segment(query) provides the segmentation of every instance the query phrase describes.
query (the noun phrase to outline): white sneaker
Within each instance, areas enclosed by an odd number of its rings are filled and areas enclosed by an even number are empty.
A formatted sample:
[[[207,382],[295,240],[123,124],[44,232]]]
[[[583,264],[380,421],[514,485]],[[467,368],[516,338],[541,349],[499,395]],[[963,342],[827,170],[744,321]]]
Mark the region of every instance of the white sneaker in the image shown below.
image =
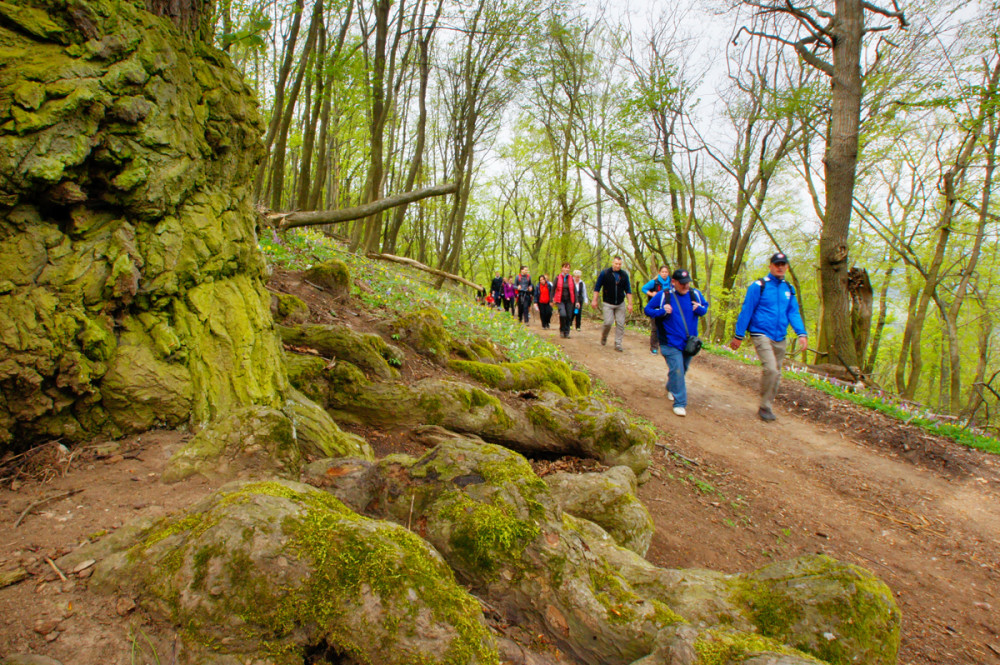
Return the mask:
[[[668,398],[672,403],[675,399],[673,393],[668,390],[667,389],[667,394]]]
[[[684,407],[676,406],[672,408],[675,415],[683,417],[686,416],[686,411]]]

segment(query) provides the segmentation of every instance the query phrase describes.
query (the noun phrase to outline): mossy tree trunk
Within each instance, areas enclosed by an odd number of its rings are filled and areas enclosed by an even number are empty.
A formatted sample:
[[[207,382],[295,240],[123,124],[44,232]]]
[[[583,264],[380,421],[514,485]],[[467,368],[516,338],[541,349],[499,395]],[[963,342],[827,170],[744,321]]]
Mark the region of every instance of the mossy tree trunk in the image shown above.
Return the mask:
[[[266,266],[257,247],[249,184],[261,155],[261,123],[247,86],[224,54],[207,44],[201,27],[210,15],[210,3],[193,0],[149,3],[158,15],[121,0],[27,0],[0,4],[0,39],[6,55],[0,68],[0,450],[47,436],[72,441],[163,426],[203,423],[236,406],[251,404],[278,406],[288,385],[264,285]]]

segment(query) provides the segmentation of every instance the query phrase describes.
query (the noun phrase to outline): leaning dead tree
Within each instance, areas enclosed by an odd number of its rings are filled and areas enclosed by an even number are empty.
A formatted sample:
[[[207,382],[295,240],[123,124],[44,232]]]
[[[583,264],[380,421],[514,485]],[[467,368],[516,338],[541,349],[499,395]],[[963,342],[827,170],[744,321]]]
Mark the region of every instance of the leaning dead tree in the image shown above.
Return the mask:
[[[403,264],[439,277],[455,281],[480,291],[483,287],[471,281],[457,275],[451,274],[441,270],[433,268],[413,259],[389,254],[367,253],[368,258]]]
[[[350,208],[325,211],[311,211],[270,213],[266,217],[269,223],[280,231],[298,227],[341,223],[367,217],[401,205],[406,205],[426,198],[451,194],[457,191],[457,184],[451,183],[393,195],[370,203]]]

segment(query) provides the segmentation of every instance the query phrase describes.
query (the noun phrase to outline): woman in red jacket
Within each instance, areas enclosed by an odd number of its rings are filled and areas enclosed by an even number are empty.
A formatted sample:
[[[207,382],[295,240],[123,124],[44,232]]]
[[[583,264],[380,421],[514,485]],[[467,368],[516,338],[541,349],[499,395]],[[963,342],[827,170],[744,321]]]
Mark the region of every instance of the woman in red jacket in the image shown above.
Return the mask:
[[[539,278],[536,291],[536,300],[538,307],[542,328],[549,329],[552,315],[552,285],[548,281],[547,276],[543,274]]]
[[[577,307],[576,281],[570,274],[571,264],[567,262],[562,265],[561,272],[555,279],[553,301],[557,306],[560,322],[560,335],[565,338],[569,338],[570,327]]]

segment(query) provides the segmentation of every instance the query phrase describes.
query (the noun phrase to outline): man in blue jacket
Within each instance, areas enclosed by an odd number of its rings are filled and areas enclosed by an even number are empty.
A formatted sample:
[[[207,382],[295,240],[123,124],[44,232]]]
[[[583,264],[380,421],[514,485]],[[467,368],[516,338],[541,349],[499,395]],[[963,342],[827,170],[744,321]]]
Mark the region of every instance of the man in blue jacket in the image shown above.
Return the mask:
[[[674,401],[673,412],[682,417],[686,415],[687,398],[685,376],[692,356],[684,353],[687,337],[698,335],[698,319],[708,311],[708,302],[700,292],[690,286],[691,279],[689,271],[682,268],[674,271],[671,277],[670,288],[662,289],[654,295],[645,308],[644,313],[656,322],[661,354],[665,358],[668,368],[667,390],[670,397]]]
[[[763,368],[758,416],[765,421],[775,421],[776,417],[772,410],[780,379],[782,363],[786,354],[786,343],[787,329],[790,324],[798,337],[798,350],[805,350],[808,344],[807,335],[799,310],[793,287],[784,280],[789,265],[787,256],[779,251],[770,257],[770,274],[752,283],[748,288],[730,346],[734,351],[740,347],[748,330]]]

